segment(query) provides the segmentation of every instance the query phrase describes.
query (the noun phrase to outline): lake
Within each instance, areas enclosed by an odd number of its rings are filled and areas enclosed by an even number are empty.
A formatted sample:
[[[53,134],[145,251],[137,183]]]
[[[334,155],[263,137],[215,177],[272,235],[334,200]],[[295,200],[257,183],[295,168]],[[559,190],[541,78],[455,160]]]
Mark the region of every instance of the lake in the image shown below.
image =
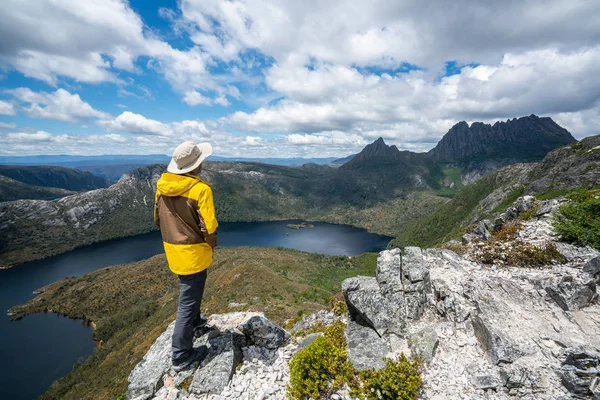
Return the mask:
[[[95,347],[91,334],[91,328],[81,322],[49,313],[28,316],[19,321],[11,322],[8,316],[0,317],[0,393],[0,399],[23,400],[33,399],[43,394],[54,380],[69,373],[77,362],[85,359]],[[7,270],[0,270],[0,310],[7,310],[15,305],[24,303],[34,297],[33,291],[51,283],[72,276],[77,276],[109,266],[142,260],[163,252],[159,231],[147,234],[105,242],[77,249],[73,251],[46,259],[32,262]],[[377,252],[386,248],[390,238],[369,233],[365,230],[344,225],[314,223],[314,228],[288,229],[287,224],[296,224],[301,221],[279,221],[252,223],[223,223],[219,225],[218,246],[280,246],[305,251],[333,255],[357,255],[366,252]]]

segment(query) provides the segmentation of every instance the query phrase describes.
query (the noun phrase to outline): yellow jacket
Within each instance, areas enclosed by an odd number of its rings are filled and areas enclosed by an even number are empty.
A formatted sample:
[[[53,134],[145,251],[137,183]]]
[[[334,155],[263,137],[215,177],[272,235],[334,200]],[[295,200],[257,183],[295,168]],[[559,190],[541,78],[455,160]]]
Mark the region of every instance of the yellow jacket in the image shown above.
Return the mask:
[[[218,225],[215,215],[212,191],[210,185],[196,176],[189,174],[178,175],[167,172],[163,174],[157,183],[157,189],[155,198],[154,217],[155,224],[160,228],[168,264],[173,273],[180,275],[190,275],[201,271],[209,267],[213,259],[213,249],[216,245],[216,232]]]

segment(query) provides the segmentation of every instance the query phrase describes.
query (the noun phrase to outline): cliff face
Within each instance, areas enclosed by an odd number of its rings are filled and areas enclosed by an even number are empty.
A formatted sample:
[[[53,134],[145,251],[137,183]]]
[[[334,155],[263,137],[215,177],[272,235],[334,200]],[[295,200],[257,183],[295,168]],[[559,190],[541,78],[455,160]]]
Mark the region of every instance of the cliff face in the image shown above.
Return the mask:
[[[549,151],[576,141],[568,131],[557,124],[550,118],[546,117],[542,118],[532,115],[502,122],[497,122],[493,125],[476,122],[470,126],[464,121],[460,122],[451,128],[434,149],[430,150],[430,154],[441,160],[448,161],[469,162],[493,159],[506,159],[508,163],[541,160]]]

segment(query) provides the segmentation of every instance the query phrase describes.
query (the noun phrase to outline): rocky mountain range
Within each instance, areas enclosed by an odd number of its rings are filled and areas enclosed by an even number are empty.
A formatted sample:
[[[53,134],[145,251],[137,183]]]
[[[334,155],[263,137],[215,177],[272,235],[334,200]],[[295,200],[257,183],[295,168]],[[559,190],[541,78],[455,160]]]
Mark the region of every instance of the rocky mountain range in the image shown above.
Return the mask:
[[[456,123],[429,153],[440,160],[470,163],[476,161],[495,159],[504,159],[509,160],[513,163],[540,160],[550,151],[576,141],[570,133],[548,117],[541,118],[534,115],[523,117],[496,123],[492,125],[479,122],[475,122],[470,126],[464,121]]]
[[[315,165],[298,168],[257,163],[206,162],[203,173],[204,178],[214,183],[215,204],[219,221],[247,221],[301,219],[349,224],[366,228],[374,232],[396,236],[401,235],[409,224],[432,215],[448,198],[459,194],[466,175],[473,179],[479,172],[437,161],[432,154],[399,151],[395,146],[389,146],[379,139],[337,169]],[[165,168],[163,164],[142,167],[125,175],[119,182],[109,188],[70,196],[54,202],[27,200],[0,203],[0,254],[0,266],[4,267],[63,252],[85,244],[147,232],[154,228],[151,217],[155,183]],[[540,137],[553,137],[551,132],[566,132],[549,119],[532,116],[507,122],[513,131],[527,135],[526,127],[532,125],[538,129],[530,135],[540,140],[531,146],[538,146],[534,153],[556,145],[556,141],[543,141]],[[533,164],[529,164],[507,179],[518,180],[528,170],[538,168]],[[582,170],[588,168],[582,176],[593,176],[593,162],[582,162]],[[457,137],[450,131],[440,143],[453,143]],[[570,160],[573,168],[585,157]],[[542,135],[540,126],[548,126],[548,133]],[[556,173],[560,176],[568,174],[559,168]],[[554,187],[556,182],[547,182],[546,187]],[[472,208],[460,207],[469,213]],[[564,161],[558,157],[557,162],[562,165]],[[485,185],[497,187],[484,180]],[[494,127],[505,127],[500,122]],[[503,201],[501,192],[497,201]],[[586,141],[582,149],[589,148]]]

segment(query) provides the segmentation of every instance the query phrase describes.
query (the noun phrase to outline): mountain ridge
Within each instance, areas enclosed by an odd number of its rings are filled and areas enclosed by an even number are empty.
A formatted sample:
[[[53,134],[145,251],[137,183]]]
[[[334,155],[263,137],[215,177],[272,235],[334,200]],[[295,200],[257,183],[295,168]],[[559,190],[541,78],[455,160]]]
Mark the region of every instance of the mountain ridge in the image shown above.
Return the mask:
[[[456,124],[449,130],[435,147],[428,153],[440,160],[464,162],[475,159],[506,158],[515,162],[534,161],[557,148],[577,141],[568,131],[560,126],[549,117],[540,117],[533,115],[510,119],[505,122],[498,121],[492,125],[474,121],[470,126],[464,120]]]

